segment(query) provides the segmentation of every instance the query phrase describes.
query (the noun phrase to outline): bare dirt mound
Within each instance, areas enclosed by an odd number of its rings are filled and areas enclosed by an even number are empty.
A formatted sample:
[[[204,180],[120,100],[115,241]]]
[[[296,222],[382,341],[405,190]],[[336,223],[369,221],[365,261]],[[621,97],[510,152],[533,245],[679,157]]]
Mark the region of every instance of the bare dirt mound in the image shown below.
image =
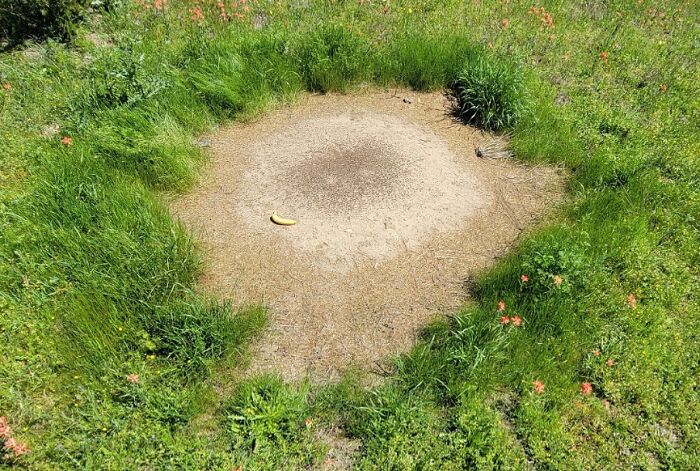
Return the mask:
[[[251,372],[273,371],[291,379],[307,374],[319,379],[331,378],[349,364],[371,369],[379,361],[410,348],[419,329],[435,317],[457,308],[465,299],[464,280],[505,252],[525,226],[562,195],[563,172],[549,167],[528,167],[508,161],[477,158],[473,148],[493,137],[455,122],[448,116],[449,102],[442,94],[419,94],[404,102],[404,94],[373,92],[358,96],[309,96],[293,108],[276,111],[253,123],[232,125],[211,136],[212,163],[207,176],[197,190],[173,202],[172,212],[197,233],[209,259],[200,285],[239,304],[263,302],[271,309],[271,326],[256,347]],[[268,220],[273,211],[299,220],[296,226],[278,227]]]

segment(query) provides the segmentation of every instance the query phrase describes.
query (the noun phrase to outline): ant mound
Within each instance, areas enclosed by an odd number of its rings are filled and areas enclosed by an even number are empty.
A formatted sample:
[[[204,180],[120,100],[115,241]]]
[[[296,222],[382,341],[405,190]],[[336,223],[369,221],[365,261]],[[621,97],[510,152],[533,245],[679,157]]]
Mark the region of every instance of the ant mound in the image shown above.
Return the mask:
[[[474,148],[494,141],[494,137],[450,119],[448,99],[440,94],[417,94],[413,100],[403,100],[394,94],[373,92],[358,96],[307,96],[297,106],[272,112],[256,122],[230,125],[210,137],[212,163],[199,188],[172,202],[171,209],[180,220],[195,231],[207,255],[200,286],[240,305],[262,302],[269,308],[271,325],[255,347],[250,372],[276,372],[291,380],[308,374],[317,379],[330,379],[350,365],[370,370],[391,356],[409,349],[421,327],[437,317],[457,308],[468,298],[464,281],[508,250],[522,230],[561,197],[564,177],[558,168],[528,167],[506,159],[488,159]],[[278,226],[270,221],[272,212],[298,220],[295,226]]]

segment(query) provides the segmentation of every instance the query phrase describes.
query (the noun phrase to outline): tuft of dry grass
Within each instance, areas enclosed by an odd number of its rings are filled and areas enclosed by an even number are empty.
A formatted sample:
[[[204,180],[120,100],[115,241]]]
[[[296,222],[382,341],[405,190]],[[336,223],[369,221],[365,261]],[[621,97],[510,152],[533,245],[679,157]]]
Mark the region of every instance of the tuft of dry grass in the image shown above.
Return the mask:
[[[509,133],[494,137],[485,142],[478,144],[475,148],[475,155],[480,158],[487,159],[494,159],[511,158],[513,154],[509,147],[509,140],[512,136],[512,134]]]

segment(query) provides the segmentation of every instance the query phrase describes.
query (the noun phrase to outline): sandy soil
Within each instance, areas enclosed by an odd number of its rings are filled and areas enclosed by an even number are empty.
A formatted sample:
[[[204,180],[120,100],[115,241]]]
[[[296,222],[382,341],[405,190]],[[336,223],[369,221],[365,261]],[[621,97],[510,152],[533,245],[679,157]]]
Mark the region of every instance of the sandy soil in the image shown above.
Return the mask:
[[[476,157],[474,147],[493,137],[451,119],[448,99],[440,94],[374,92],[350,96],[309,96],[293,107],[272,112],[256,122],[229,126],[211,135],[211,164],[207,174],[195,191],[172,202],[171,211],[196,233],[208,256],[200,287],[239,304],[263,302],[270,308],[271,326],[256,345],[250,372],[274,371],[291,380],[307,374],[318,380],[331,379],[350,364],[370,371],[391,356],[409,349],[422,325],[456,308],[467,299],[463,281],[507,251],[521,231],[561,197],[564,175],[558,168],[529,167],[503,159],[491,160]],[[283,227],[270,223],[272,211],[299,220],[296,226]]]

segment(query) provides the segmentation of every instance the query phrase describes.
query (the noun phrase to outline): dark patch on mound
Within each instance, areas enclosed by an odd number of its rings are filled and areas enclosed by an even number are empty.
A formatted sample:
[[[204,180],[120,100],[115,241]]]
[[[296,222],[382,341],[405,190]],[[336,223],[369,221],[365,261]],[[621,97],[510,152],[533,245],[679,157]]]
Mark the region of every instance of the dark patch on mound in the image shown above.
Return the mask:
[[[353,209],[367,202],[388,197],[396,188],[399,181],[408,174],[405,161],[399,153],[385,142],[374,139],[367,139],[351,144],[328,145],[319,150],[313,151],[315,158],[302,161],[284,174],[283,178],[293,182],[292,193],[306,199],[308,207],[332,211]]]

